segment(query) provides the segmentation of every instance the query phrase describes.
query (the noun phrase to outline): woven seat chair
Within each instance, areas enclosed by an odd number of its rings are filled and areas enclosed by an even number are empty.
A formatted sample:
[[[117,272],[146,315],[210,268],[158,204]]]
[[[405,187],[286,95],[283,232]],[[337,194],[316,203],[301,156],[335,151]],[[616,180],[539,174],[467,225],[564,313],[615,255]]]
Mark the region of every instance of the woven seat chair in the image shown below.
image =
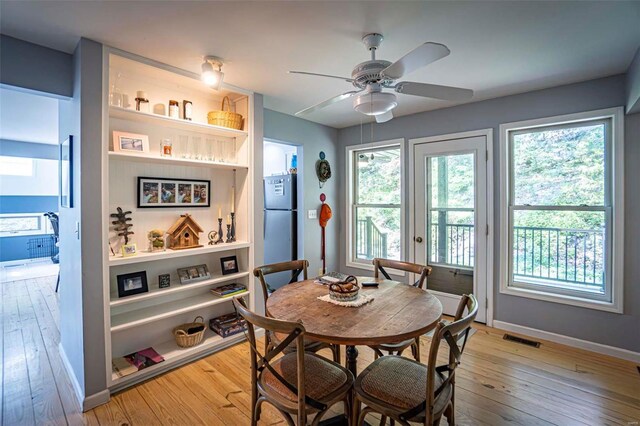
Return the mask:
[[[260,418],[262,403],[267,402],[274,406],[285,419],[288,425],[295,426],[291,415],[296,416],[298,425],[307,425],[307,416],[315,414],[311,424],[315,426],[332,405],[342,401],[345,405],[345,416],[351,412],[350,397],[354,380],[353,374],[341,365],[314,354],[304,351],[304,326],[299,322],[290,322],[261,316],[249,311],[241,299],[234,299],[233,303],[238,313],[247,321],[248,331],[248,339],[251,350],[251,405],[252,409],[251,424],[256,425]],[[286,336],[279,344],[262,355],[257,348],[255,326]],[[284,353],[284,349],[292,343],[296,348],[295,352]],[[285,354],[275,359],[279,354]]]
[[[431,272],[433,268],[413,263],[379,258],[373,260],[375,278],[379,278],[381,274],[386,279],[391,280],[390,276],[386,270],[385,267],[415,274],[419,276],[418,280],[412,286],[424,289],[426,278]],[[420,352],[419,337],[414,339],[409,339],[398,343],[377,345],[368,347],[374,350],[376,359],[381,356],[386,352],[391,355],[401,355],[407,348],[411,348],[412,354],[416,361],[420,362]]]
[[[478,306],[476,298],[472,295],[464,295],[461,300],[453,322],[447,325],[442,320],[436,328],[429,351],[429,360],[427,365],[399,356],[384,356],[377,359],[358,376],[355,383],[356,404],[364,403],[368,406],[362,410],[358,419],[358,425],[362,425],[366,414],[376,411],[382,415],[381,424],[385,424],[387,416],[403,425],[409,425],[408,421],[421,423],[425,425],[438,425],[443,414],[447,419],[450,426],[455,424],[455,370],[460,363],[461,356],[466,344],[471,326],[476,317]],[[443,342],[449,347],[448,364],[436,366],[439,348]],[[463,315],[466,308],[467,314]]]
[[[283,262],[274,264],[266,265],[255,268],[253,272],[254,276],[258,278],[261,284],[264,298],[266,316],[270,316],[265,305],[272,290],[265,278],[266,275],[282,272],[291,271],[291,276],[289,284],[297,282],[301,272],[305,280],[309,279],[307,270],[309,263],[307,260],[297,260],[295,261]],[[315,353],[325,348],[329,348],[332,352],[333,356],[333,361],[340,363],[340,346],[317,341],[305,337],[305,351]],[[275,333],[265,333],[265,351],[267,351],[283,340],[284,336],[277,332]],[[285,349],[285,352],[291,352],[295,350],[295,346],[292,345]]]

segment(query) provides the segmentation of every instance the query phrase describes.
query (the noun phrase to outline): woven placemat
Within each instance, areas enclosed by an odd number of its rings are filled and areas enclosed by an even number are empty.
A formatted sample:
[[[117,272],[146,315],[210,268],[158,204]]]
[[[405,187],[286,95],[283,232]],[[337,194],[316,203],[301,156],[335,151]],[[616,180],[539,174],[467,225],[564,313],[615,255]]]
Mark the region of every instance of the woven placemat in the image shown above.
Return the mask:
[[[350,307],[359,307],[364,305],[374,300],[374,297],[360,293],[359,292],[357,299],[351,301],[345,302],[341,301],[337,301],[331,298],[329,294],[323,296],[319,296],[318,299],[327,302],[337,305],[341,306]]]

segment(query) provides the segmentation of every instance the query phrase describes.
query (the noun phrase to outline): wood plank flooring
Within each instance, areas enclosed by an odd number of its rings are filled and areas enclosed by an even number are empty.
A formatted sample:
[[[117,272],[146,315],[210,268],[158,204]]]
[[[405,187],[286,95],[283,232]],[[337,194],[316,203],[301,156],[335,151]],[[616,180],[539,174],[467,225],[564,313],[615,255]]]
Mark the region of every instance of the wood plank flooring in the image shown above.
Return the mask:
[[[55,291],[55,276],[1,283],[0,324],[0,346],[2,397],[0,425],[50,425],[249,425],[250,387],[248,368],[249,349],[246,343],[236,345],[228,349],[172,371],[114,395],[109,403],[86,413],[81,413],[58,352],[59,332],[59,316]],[[640,425],[640,372],[633,363],[547,342],[538,349],[503,340],[502,331],[478,325],[467,347],[457,378],[456,401],[457,423],[463,425]],[[276,411],[265,406],[260,424],[265,425],[285,424]],[[372,359],[372,350],[360,348],[359,367],[364,368]],[[428,353],[429,339],[423,338],[421,352],[425,360]],[[337,414],[342,408],[338,405],[332,411]]]

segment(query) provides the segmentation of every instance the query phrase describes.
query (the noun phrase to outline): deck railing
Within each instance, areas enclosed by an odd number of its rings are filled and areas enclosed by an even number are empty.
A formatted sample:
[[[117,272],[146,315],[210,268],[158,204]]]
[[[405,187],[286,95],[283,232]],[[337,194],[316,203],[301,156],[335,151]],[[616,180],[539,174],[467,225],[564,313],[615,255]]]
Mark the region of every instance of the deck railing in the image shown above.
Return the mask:
[[[363,219],[358,219],[357,224],[357,238],[356,251],[357,258],[362,259],[385,258],[387,257],[387,233],[382,232],[374,223],[371,216],[368,216]]]

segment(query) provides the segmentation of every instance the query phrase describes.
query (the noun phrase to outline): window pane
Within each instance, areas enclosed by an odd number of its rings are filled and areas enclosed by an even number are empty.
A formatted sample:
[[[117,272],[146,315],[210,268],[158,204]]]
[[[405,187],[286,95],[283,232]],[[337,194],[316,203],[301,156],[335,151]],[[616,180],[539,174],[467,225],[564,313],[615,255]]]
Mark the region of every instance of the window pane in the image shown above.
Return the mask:
[[[451,208],[455,207],[474,208],[474,154],[458,154],[434,157],[431,157],[427,160],[429,163],[428,167],[430,179],[431,191],[431,206],[436,207],[446,207]]]
[[[366,151],[354,152],[356,167],[356,204],[400,204],[401,198],[400,148],[386,148],[382,150]]]
[[[605,185],[604,172],[605,136],[605,124],[595,124],[528,132],[513,135],[513,170],[515,205],[544,205],[548,206],[559,205],[604,205],[604,189]]]
[[[605,212],[563,211],[549,211],[515,210],[513,214],[514,227],[512,236],[513,246],[512,272],[514,281],[550,287],[604,294],[605,270]]]
[[[429,255],[430,263],[445,264],[459,266],[470,267],[474,267],[474,245],[475,241],[474,224],[474,211],[444,211],[436,209],[431,209],[430,222],[430,251]]]
[[[40,230],[40,221],[41,217],[36,216],[24,217],[15,217],[0,217],[0,232],[7,232],[11,233],[16,232],[35,231]]]
[[[400,215],[401,213],[400,208],[379,208],[361,207],[356,209],[356,221],[355,225],[356,243],[356,259],[371,259],[379,257],[400,260]]]
[[[33,176],[33,159],[29,158],[16,157],[4,156],[0,156],[0,175],[13,176]]]

